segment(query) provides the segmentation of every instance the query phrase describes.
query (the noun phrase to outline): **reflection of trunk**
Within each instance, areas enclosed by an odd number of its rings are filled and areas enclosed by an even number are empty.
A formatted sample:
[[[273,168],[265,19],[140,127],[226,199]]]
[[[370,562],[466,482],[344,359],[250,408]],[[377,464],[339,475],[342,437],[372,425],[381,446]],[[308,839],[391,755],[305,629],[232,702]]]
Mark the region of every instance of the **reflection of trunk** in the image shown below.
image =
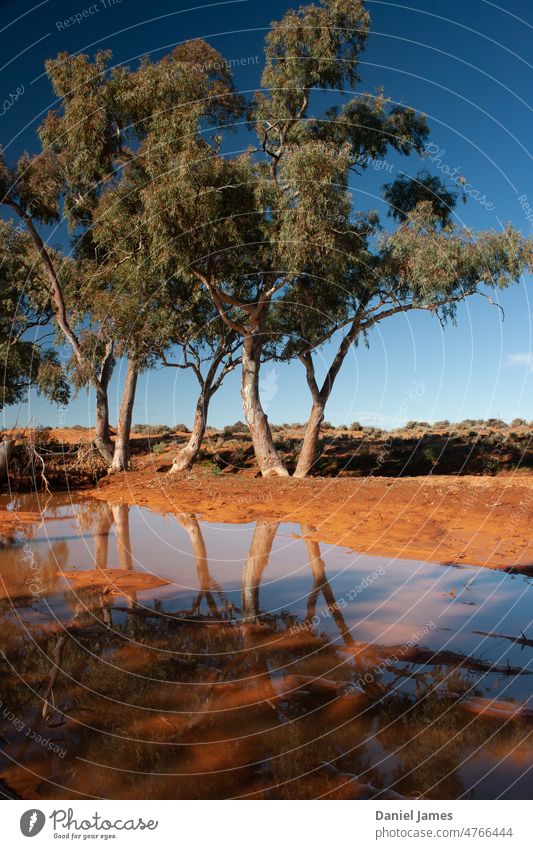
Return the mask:
[[[130,535],[129,513],[130,509],[129,505],[123,504],[113,504],[111,508],[114,520],[116,537],[118,564],[120,570],[131,571],[134,569]],[[137,592],[132,588],[128,594],[124,593],[127,608],[132,609],[137,608]],[[128,616],[127,625],[128,632],[131,636],[135,636],[137,632],[137,624],[135,616]]]
[[[324,411],[332,391],[334,383],[346,356],[359,331],[359,318],[352,323],[349,331],[343,338],[321,388],[319,390],[316,380],[314,365],[311,353],[302,354],[300,358],[306,369],[306,377],[313,400],[313,405],[305,433],[294,477],[299,478],[305,478],[312,469],[317,459],[321,423],[324,417]]]
[[[183,471],[191,467],[196,460],[198,456],[206,429],[208,407],[211,396],[211,392],[204,387],[197,402],[193,428],[188,443],[173,460],[173,464],[169,472],[173,473]]]
[[[265,521],[258,521],[255,527],[251,544],[243,569],[242,584],[242,611],[244,620],[249,620],[259,616],[259,589],[262,575],[268,562],[279,523],[269,523]]]
[[[267,417],[262,409],[259,392],[259,374],[263,341],[257,336],[249,335],[244,338],[242,353],[242,375],[241,392],[244,414],[249,427],[253,443],[255,455],[262,475],[266,477],[271,475],[288,476],[288,472],[283,465],[275,448]]]
[[[114,504],[111,508],[114,520],[117,544],[117,551],[119,568],[124,570],[133,571],[133,561],[131,547],[129,519],[129,505],[123,504]]]
[[[97,448],[105,460],[111,464],[113,457],[113,445],[110,436],[108,394],[108,389],[115,363],[113,351],[113,343],[109,342],[106,346],[105,353],[101,368],[98,382],[96,386],[96,409],[95,432],[94,442]]]
[[[212,594],[212,589],[219,590],[219,586],[212,578],[209,572],[207,550],[202,532],[198,521],[195,516],[182,513],[176,514],[177,521],[181,524],[188,534],[192,544],[199,584],[200,591],[193,605],[193,613],[199,613],[201,604],[204,597],[206,598],[207,604],[211,613],[218,619],[220,616],[217,606]]]
[[[321,591],[328,608],[328,615],[332,616],[346,645],[353,645],[354,641],[347,624],[336,600],[330,584],[326,576],[325,565],[321,554],[319,542],[309,537],[313,530],[308,526],[302,524],[301,529],[305,542],[313,579],[313,588],[308,600],[307,618],[310,622],[316,614],[316,604]]]
[[[114,454],[110,468],[112,472],[127,470],[129,466],[130,450],[130,436],[138,373],[138,368],[135,360],[129,359],[121,407],[119,417]]]
[[[113,514],[108,504],[103,504],[99,510],[93,532],[95,543],[94,557],[95,561],[95,567],[98,569],[104,569],[108,568],[108,558],[109,536],[111,526],[113,522]]]

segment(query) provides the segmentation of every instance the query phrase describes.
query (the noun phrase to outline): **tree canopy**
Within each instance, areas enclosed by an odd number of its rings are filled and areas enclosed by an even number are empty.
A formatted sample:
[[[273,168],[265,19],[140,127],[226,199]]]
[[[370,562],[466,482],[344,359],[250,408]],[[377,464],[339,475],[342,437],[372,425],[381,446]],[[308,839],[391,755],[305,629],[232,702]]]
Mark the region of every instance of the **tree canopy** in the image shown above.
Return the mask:
[[[363,0],[322,0],[290,10],[271,26],[265,41],[264,66],[258,91],[246,100],[235,91],[228,62],[204,40],[187,41],[156,61],[147,56],[135,68],[113,66],[109,50],[91,56],[61,54],[45,66],[59,105],[48,114],[38,133],[43,150],[12,165],[0,162],[0,191],[9,210],[18,217],[38,261],[40,284],[59,331],[73,348],[72,372],[76,383],[96,388],[101,452],[110,457],[106,394],[115,356],[128,357],[128,376],[121,429],[130,421],[137,374],[163,358],[176,343],[201,361],[231,362],[239,344],[242,363],[241,399],[262,474],[288,474],[277,453],[260,397],[260,367],[266,354],[302,361],[313,401],[309,424],[296,474],[302,477],[312,469],[325,405],[350,346],[366,338],[374,325],[401,312],[422,309],[453,321],[459,301],[509,286],[531,260],[531,244],[513,228],[475,233],[459,225],[453,215],[458,193],[423,169],[413,178],[403,175],[382,187],[389,217],[367,208],[357,182],[374,158],[393,155],[421,157],[430,133],[425,116],[388,98],[383,90],[365,91],[360,84],[360,60],[371,22]],[[41,226],[66,218],[72,234],[72,255],[67,259],[47,246]],[[325,382],[318,387],[312,353],[332,339],[338,340]],[[246,124],[256,139],[245,151],[226,152],[228,133]],[[216,368],[208,382],[216,385]],[[128,465],[125,454],[117,466]]]

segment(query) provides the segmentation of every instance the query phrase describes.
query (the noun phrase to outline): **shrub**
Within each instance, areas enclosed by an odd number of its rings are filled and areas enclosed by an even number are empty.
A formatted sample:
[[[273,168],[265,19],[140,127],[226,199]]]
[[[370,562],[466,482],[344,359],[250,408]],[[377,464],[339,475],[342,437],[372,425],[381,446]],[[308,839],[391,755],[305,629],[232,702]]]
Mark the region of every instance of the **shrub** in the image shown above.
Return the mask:
[[[176,432],[189,433],[191,432],[189,428],[185,425],[185,424],[181,423],[175,425],[174,430]]]
[[[429,429],[430,427],[429,423],[425,421],[419,421],[411,420],[406,423],[405,428],[407,430],[415,430],[423,428]]]
[[[201,464],[205,474],[209,474],[214,476],[218,476],[222,474],[222,469],[217,464],[210,460],[204,460]]]
[[[437,464],[439,459],[440,453],[437,448],[431,447],[427,447],[423,453],[424,457],[427,461],[433,465]]]
[[[167,448],[166,444],[162,442],[160,442],[152,445],[151,449],[152,453],[159,454],[163,453]]]
[[[227,425],[223,428],[222,433],[224,437],[230,437],[237,433],[248,433],[248,426],[241,421],[237,421],[232,425]]]
[[[170,427],[166,425],[136,424],[132,426],[132,432],[150,436],[151,435],[169,434],[171,431]]]
[[[508,426],[504,421],[498,418],[489,418],[484,422],[487,427],[496,428],[507,428]]]
[[[349,429],[353,431],[360,431],[363,429],[361,424],[357,421],[353,421],[349,428]]]
[[[366,426],[362,428],[362,432],[366,435],[374,437],[378,437],[383,435],[384,431],[377,427],[370,426]]]
[[[525,419],[521,418],[517,418],[513,419],[510,426],[514,428],[519,427],[523,427],[527,426],[527,423]]]
[[[433,424],[433,428],[439,430],[444,429],[450,427],[450,421],[446,419],[447,420],[441,420],[437,421]]]

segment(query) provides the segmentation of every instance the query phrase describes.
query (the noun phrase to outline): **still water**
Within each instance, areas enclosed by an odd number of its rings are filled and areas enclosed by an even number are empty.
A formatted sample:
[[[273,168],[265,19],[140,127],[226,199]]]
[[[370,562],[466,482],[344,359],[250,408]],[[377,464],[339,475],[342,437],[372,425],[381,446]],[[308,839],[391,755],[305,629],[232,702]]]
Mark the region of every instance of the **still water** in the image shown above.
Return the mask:
[[[282,523],[210,524],[187,514],[160,515],[145,509],[87,499],[74,502],[64,495],[38,501],[32,496],[0,499],[0,511],[43,513],[30,524],[15,523],[0,536],[0,788],[24,798],[397,798],[533,798],[532,578],[500,571],[372,557],[318,542],[312,527]]]

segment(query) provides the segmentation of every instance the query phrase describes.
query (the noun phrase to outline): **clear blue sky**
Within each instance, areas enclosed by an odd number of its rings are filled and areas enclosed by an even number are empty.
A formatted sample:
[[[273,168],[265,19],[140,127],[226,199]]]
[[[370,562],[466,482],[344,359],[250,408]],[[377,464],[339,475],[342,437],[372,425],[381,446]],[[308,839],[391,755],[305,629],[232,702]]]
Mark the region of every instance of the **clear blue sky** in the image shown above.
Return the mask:
[[[508,220],[529,236],[533,233],[521,196],[533,207],[531,140],[533,136],[531,47],[533,32],[533,4],[528,0],[444,2],[440,0],[406,0],[406,4],[369,0],[373,31],[361,63],[362,89],[371,91],[380,84],[392,99],[426,113],[431,123],[435,155],[425,166],[437,175],[439,163],[463,174],[473,191],[486,198],[485,205],[473,198],[456,210],[461,221],[475,229],[498,228]],[[533,342],[531,336],[531,277],[526,275],[521,284],[500,295],[505,316],[481,299],[465,304],[459,311],[458,324],[443,331],[437,321],[426,314],[394,317],[372,332],[369,348],[355,349],[341,372],[327,411],[327,418],[338,424],[355,420],[391,427],[413,418],[426,420],[498,417],[533,419]],[[208,40],[229,59],[251,59],[234,69],[236,87],[245,92],[258,86],[264,35],[270,21],[291,5],[284,0],[231,2],[205,5],[179,0],[95,0],[45,0],[41,2],[1,0],[1,101],[23,87],[23,92],[9,109],[0,104],[1,139],[9,159],[36,147],[34,130],[54,100],[42,67],[45,59],[65,50],[72,52],[111,48],[116,62],[133,63],[143,54],[161,55],[179,42],[196,36]],[[134,416],[136,422],[192,423],[196,388],[194,378],[181,371],[163,369],[144,375],[140,382]],[[270,421],[305,421],[310,402],[300,364],[285,366],[266,364],[263,389]],[[54,425],[88,424],[93,418],[93,400],[83,392],[63,411],[32,395],[27,404],[4,411],[5,423],[11,424],[18,413],[21,424],[33,415],[39,423]],[[414,174],[421,164],[392,156],[383,172],[372,170],[357,184],[356,203],[383,210],[379,186],[403,170]],[[217,427],[242,417],[237,373],[230,376],[212,403],[210,422]],[[111,389],[111,417],[115,420],[125,370],[118,368]],[[85,9],[80,23],[63,23]],[[327,364],[332,353],[326,347],[321,355]]]

